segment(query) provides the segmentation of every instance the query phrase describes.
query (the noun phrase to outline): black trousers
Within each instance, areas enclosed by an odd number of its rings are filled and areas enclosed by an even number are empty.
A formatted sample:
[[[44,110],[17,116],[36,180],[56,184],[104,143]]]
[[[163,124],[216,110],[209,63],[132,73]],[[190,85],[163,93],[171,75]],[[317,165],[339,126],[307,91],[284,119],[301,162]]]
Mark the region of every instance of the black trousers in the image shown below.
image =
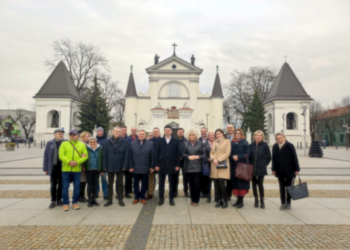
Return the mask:
[[[159,198],[160,200],[164,200],[164,198],[165,182],[167,174],[160,174],[159,172]],[[175,191],[174,175],[178,174],[176,173],[174,174],[168,174],[169,188],[169,200],[173,200],[174,199],[174,195],[176,190]]]
[[[117,172],[119,173],[112,172],[114,173],[108,173],[108,198],[111,202],[113,199],[113,187],[115,176],[117,177],[117,192],[118,200],[123,200],[124,187],[123,186],[123,177],[124,173],[122,172]]]
[[[257,188],[258,186],[259,190],[259,193],[261,198],[265,197],[264,196],[264,188],[263,184],[264,180],[264,176],[253,176],[252,182],[252,186],[253,192],[254,197],[258,197]]]
[[[132,173],[128,171],[126,171],[125,174],[125,194],[127,194],[132,193],[133,179],[133,173]]]
[[[187,173],[189,183],[190,191],[190,197],[192,202],[195,203],[199,203],[200,199],[201,183],[201,174],[203,173]]]
[[[90,170],[92,171],[87,171],[85,172],[87,181],[87,195],[89,200],[93,200],[95,197],[97,189],[97,187],[99,184],[99,179],[100,173],[96,170]]]
[[[215,188],[218,194],[218,199],[221,200],[227,201],[228,196],[227,193],[227,180],[225,179],[214,179]]]
[[[211,195],[211,181],[210,176],[206,176],[201,173],[201,191],[205,196],[210,197]]]
[[[231,198],[232,197],[233,183],[232,179],[228,179],[230,180],[227,180],[227,186],[226,186],[228,198]]]
[[[51,192],[51,200],[52,202],[61,201],[62,197],[62,180],[61,163],[54,165],[53,170],[53,171],[51,174],[50,180],[51,184],[50,190]]]
[[[285,177],[278,177],[279,184],[280,190],[280,195],[281,203],[284,204],[291,204],[291,198],[287,191],[286,187],[289,186],[291,186],[292,182],[293,179],[292,179]],[[287,200],[286,198],[287,195]]]
[[[179,180],[180,171],[179,171],[175,174],[173,174],[174,180],[175,190],[175,194],[179,193],[178,192],[178,188]]]

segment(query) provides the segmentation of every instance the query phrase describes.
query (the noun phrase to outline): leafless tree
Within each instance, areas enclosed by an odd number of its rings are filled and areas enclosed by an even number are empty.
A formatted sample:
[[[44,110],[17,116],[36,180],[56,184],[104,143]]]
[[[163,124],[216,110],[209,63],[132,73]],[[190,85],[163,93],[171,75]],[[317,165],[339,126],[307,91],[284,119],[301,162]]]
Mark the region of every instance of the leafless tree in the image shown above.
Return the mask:
[[[255,90],[257,90],[260,97],[264,100],[267,96],[274,81],[276,77],[276,70],[270,67],[251,67],[246,71],[242,71],[234,70],[230,84],[226,87],[227,93],[226,99],[228,103],[228,107],[232,107],[235,112],[240,119],[242,119],[244,113],[248,111],[248,106],[251,101]]]
[[[0,116],[0,128],[4,131],[6,132],[6,136],[9,137],[11,137],[11,128],[15,125],[19,126],[18,125],[19,120],[23,117],[24,113],[23,110],[20,109],[16,111],[16,115],[10,116],[12,115],[6,116]]]
[[[323,113],[324,111],[324,109],[319,101],[315,100],[313,100],[310,104],[310,111],[309,109],[310,115],[310,130],[312,141],[314,141],[316,136],[317,123],[318,121],[317,117]]]
[[[85,88],[88,84],[89,80],[91,80],[95,74],[99,75],[103,70],[109,71],[108,61],[102,53],[99,47],[92,44],[86,44],[82,42],[73,42],[67,38],[66,39],[56,40],[53,42],[54,56],[53,60],[45,60],[45,65],[51,69],[55,67],[60,60],[63,60],[66,64],[69,72],[79,92]]]
[[[123,91],[118,85],[120,84],[116,81],[112,81],[110,76],[108,75],[103,74],[99,77],[99,81],[100,83],[102,88],[102,92],[103,92],[107,102],[107,104],[110,110],[110,113],[119,105],[121,104],[120,99],[124,99],[124,96]]]
[[[21,113],[23,114],[19,120],[20,124],[21,124],[23,129],[25,133],[25,137],[28,139],[29,136],[32,129],[32,128],[36,122],[36,118],[35,115],[34,115],[22,110],[17,110],[16,112],[17,114]]]

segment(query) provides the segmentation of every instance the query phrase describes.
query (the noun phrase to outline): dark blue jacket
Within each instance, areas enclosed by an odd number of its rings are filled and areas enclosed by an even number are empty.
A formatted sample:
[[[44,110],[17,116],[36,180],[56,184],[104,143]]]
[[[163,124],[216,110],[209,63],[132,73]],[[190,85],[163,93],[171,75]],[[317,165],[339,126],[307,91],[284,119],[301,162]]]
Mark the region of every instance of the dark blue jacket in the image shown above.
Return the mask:
[[[161,138],[162,137],[155,138],[154,136],[153,138],[148,141],[154,142],[153,143],[154,150],[156,150],[158,143],[158,142]]]
[[[129,142],[129,143],[133,142],[131,135],[129,136],[126,137],[126,138]],[[137,134],[136,136],[136,139],[135,140],[139,139],[138,138]]]
[[[263,176],[267,175],[267,167],[271,160],[271,152],[269,147],[267,143],[265,142],[260,142],[257,146],[254,140],[250,145],[250,163],[254,165],[254,176]]]
[[[149,168],[154,168],[154,151],[153,142],[145,140],[144,141],[142,145],[141,145],[139,140],[137,138],[137,140],[130,143],[130,152],[129,169],[134,169],[133,173],[138,174],[146,174],[149,172]]]
[[[104,148],[105,148],[106,143],[107,139],[106,135],[104,133],[103,136],[99,137],[100,136],[96,136],[97,140],[97,143]]]
[[[157,148],[155,154],[155,166],[159,166],[160,170],[159,171],[160,174],[174,174],[178,172],[174,168],[176,167],[180,167],[180,158],[181,156],[179,144],[179,140],[173,137],[172,136],[168,145],[164,136],[163,138],[159,139],[158,141]]]
[[[121,137],[120,136],[115,150],[114,147],[114,143],[113,141],[114,137],[112,136],[111,138],[107,139],[105,147],[103,151],[103,169],[108,172],[115,173],[124,171],[128,169],[129,153],[129,144],[128,140]]]
[[[184,147],[184,145],[187,140],[184,136],[183,139],[179,140],[179,146],[181,154],[182,154]],[[184,160],[182,156],[180,156],[180,167],[183,168],[184,166]]]
[[[231,153],[230,157],[231,177],[233,185],[233,189],[245,190],[250,189],[250,181],[246,181],[242,180],[236,178],[235,175],[236,168],[239,162],[247,163],[246,159],[246,155],[249,161],[250,153],[250,147],[248,142],[244,139],[239,143],[237,142],[231,142]],[[234,154],[238,156],[238,161],[234,161],[233,158]]]
[[[43,171],[48,171],[48,174],[51,176],[53,170],[54,164],[53,166],[54,155],[54,151],[55,139],[54,139],[47,142],[44,153],[43,166]],[[60,161],[59,157],[57,155],[57,160]],[[58,147],[57,152],[58,154],[59,149]]]

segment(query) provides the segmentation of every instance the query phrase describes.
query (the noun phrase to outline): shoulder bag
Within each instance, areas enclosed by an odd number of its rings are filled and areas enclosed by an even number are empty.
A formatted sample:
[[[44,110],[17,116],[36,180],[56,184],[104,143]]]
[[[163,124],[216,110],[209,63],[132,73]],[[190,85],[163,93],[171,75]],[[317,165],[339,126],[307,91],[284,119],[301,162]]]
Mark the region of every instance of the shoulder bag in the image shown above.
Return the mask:
[[[250,164],[249,165],[249,160],[247,155],[245,155],[247,163],[239,162],[236,168],[235,173],[235,177],[241,180],[248,181],[252,180],[253,176],[254,166]]]
[[[298,174],[299,180],[299,184],[294,186],[295,178],[293,179],[292,184],[291,186],[286,187],[288,193],[294,201],[295,200],[296,200],[304,198],[309,197],[309,194],[307,184],[306,182],[302,183],[299,175]]]

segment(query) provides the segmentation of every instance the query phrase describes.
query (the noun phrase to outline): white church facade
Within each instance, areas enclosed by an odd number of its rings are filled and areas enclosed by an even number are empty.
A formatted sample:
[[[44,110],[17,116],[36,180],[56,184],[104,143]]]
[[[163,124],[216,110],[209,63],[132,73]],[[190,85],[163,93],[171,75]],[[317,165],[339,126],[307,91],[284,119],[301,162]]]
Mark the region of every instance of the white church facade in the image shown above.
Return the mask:
[[[156,56],[154,65],[145,69],[149,76],[149,88],[146,94],[137,93],[133,75],[131,71],[125,97],[125,125],[129,127],[135,126],[139,129],[143,129],[147,131],[152,131],[154,127],[158,127],[162,132],[164,126],[169,125],[176,131],[179,127],[183,128],[187,131],[192,128],[198,130],[204,126],[212,130],[223,127],[223,96],[219,73],[216,74],[211,95],[207,94],[202,94],[199,88],[200,76],[203,70],[195,65],[195,60],[193,56],[190,63],[176,56],[175,51],[172,56],[160,62]]]

